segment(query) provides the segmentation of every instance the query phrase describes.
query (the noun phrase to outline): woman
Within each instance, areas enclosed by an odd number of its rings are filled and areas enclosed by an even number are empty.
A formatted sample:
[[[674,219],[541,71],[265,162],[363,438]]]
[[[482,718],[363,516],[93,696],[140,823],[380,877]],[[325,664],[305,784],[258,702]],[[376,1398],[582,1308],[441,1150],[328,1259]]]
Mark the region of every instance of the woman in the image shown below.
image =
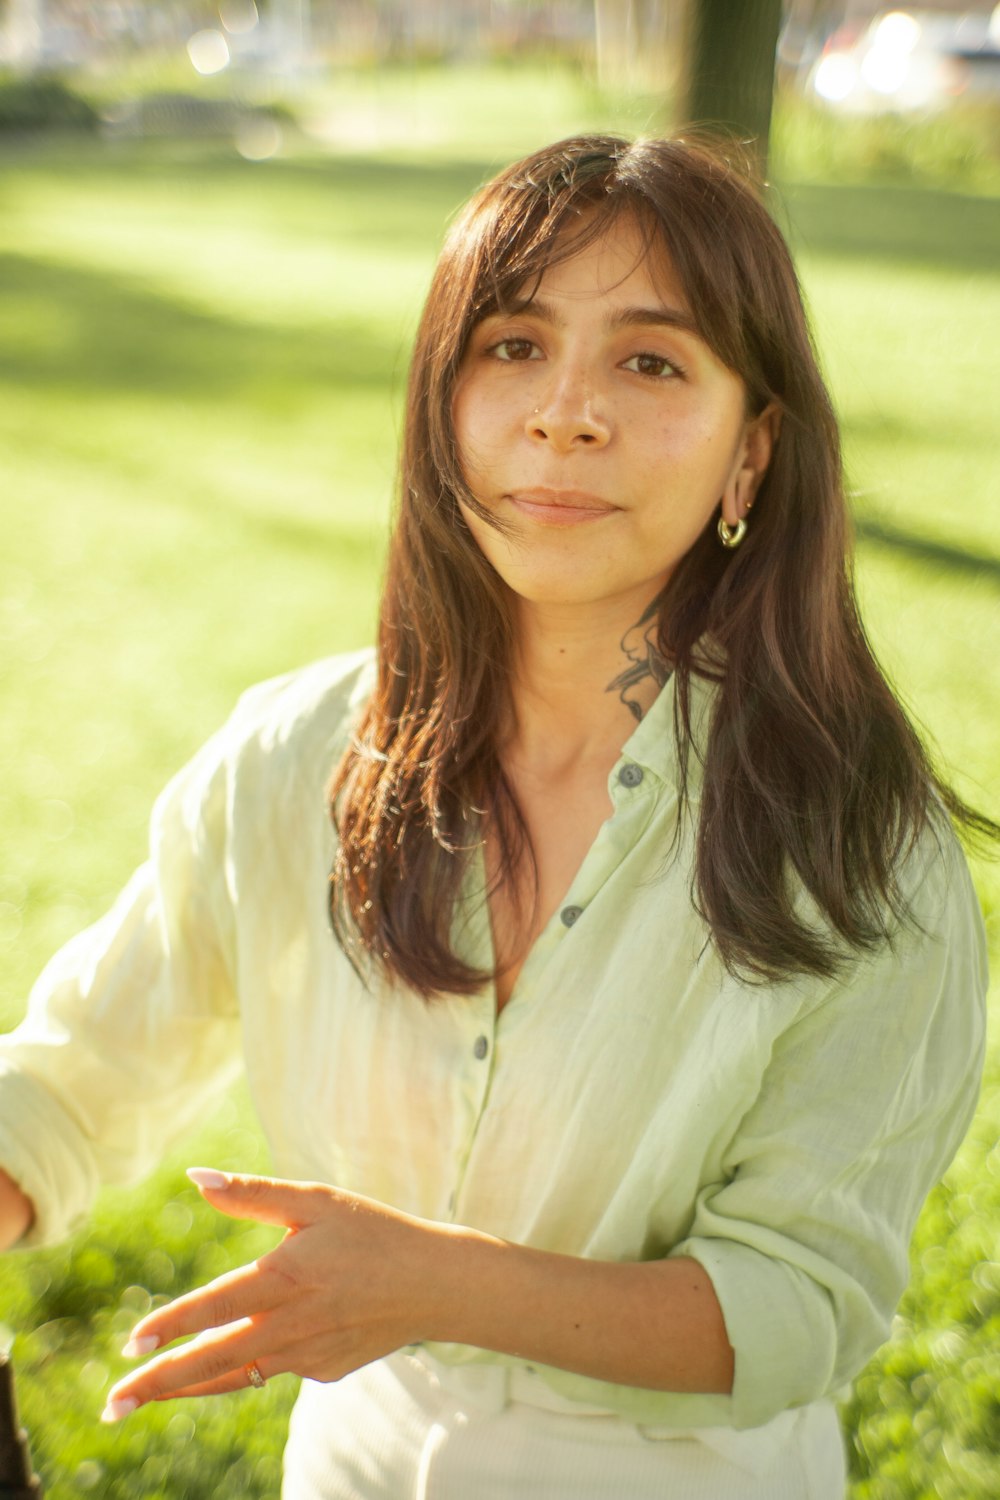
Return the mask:
[[[109,1421],[153,1400],[247,1389],[285,1371],[306,1377],[292,1423],[283,1493],[291,1497],[830,1497],[842,1494],[845,1468],[832,1398],[879,1345],[906,1279],[906,1245],[921,1202],[952,1156],[973,1114],[982,1055],[985,953],[979,908],[945,810],[974,832],[998,832],[940,782],[870,656],[852,598],[835,423],[812,353],[789,253],[749,185],[718,158],[683,143],[584,137],[538,152],[483,189],[451,232],[435,274],[412,367],[401,489],[376,653],[322,663],[255,690],[156,804],[151,856],[107,919],[53,960],[6,1055],[0,1138],[7,1240],[53,1238],[79,1219],[97,1182],[133,1177],[243,1055],[281,1182],[193,1170],[194,1181],[220,1211],[289,1228],[274,1252],[143,1318],[125,1352],[150,1358],[111,1391]]]

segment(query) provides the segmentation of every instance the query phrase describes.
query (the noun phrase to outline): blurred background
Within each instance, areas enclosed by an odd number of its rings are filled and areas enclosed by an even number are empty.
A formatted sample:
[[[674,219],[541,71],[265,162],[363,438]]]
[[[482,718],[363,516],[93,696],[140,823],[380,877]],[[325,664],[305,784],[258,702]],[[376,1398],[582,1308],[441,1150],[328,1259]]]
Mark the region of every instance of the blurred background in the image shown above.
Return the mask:
[[[17,132],[49,123],[90,127],[106,136],[234,133],[240,154],[258,160],[307,141],[333,147],[409,146],[412,150],[446,142],[450,121],[402,96],[395,104],[357,97],[361,81],[384,70],[544,66],[600,88],[643,96],[626,114],[661,126],[675,119],[694,0],[353,0],[208,0],[6,0],[0,12],[0,65],[7,73],[0,109],[0,128]],[[743,5],[711,5],[714,47],[740,43],[741,13],[779,14],[775,77],[782,114],[805,122],[830,153],[838,122],[874,117],[911,127],[932,118],[952,142],[961,134],[967,144],[959,179],[995,187],[997,102],[1000,97],[1000,7],[945,0],[934,7],[887,10],[864,0],[790,0],[784,6],[749,0]],[[855,144],[869,167],[904,163],[905,151],[891,152],[892,128],[867,132],[867,151]],[[502,151],[507,142],[477,123],[472,110],[472,139]]]
[[[996,449],[1000,308],[1000,12],[985,4],[888,9],[830,0],[713,5],[694,0],[412,0],[5,0],[0,15],[0,1026],[20,1019],[33,977],[58,945],[105,909],[143,854],[151,800],[254,680],[372,640],[409,346],[444,225],[467,195],[501,165],[544,142],[583,129],[666,131],[695,116],[728,118],[728,99],[695,88],[706,57],[766,70],[766,108],[749,131],[769,147],[770,202],[796,253],[823,363],[841,418],[858,541],[857,579],[876,653],[961,792],[995,816],[1000,812],[1000,538]],[[239,1091],[188,1141],[165,1144],[157,1174],[138,1188],[104,1193],[92,1224],[65,1247],[7,1258],[0,1267],[0,1342],[12,1343],[24,1417],[49,1496],[275,1497],[292,1381],[274,1381],[264,1393],[144,1411],[116,1430],[96,1424],[126,1330],[147,1307],[254,1255],[273,1236],[214,1218],[182,1176],[188,1162],[264,1171],[268,1160]],[[1000,1493],[1000,1055],[995,1024],[983,1101],[966,1145],[917,1226],[911,1284],[888,1342],[845,1400],[854,1500],[994,1500]],[[995,961],[1000,942],[998,867],[973,859]]]

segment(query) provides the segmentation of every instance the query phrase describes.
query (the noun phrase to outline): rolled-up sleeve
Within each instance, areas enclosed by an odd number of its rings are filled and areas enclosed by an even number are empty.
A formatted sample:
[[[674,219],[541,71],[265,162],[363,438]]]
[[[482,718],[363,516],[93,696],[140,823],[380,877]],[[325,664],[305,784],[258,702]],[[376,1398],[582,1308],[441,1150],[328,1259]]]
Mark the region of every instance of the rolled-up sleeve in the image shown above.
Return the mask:
[[[157,802],[152,816],[150,854],[106,917],[68,943],[49,963],[33,990],[24,1023],[0,1041],[0,1163],[35,1204],[35,1223],[22,1245],[49,1243],[64,1236],[79,1224],[100,1184],[129,1182],[158,1163],[165,1145],[197,1117],[208,1093],[228,1083],[238,1065],[239,1034],[233,976],[234,927],[227,868],[228,784],[224,730],[173,780]]]
[[[964,860],[948,830],[938,843],[928,837],[911,873],[914,915],[921,930],[906,926],[893,942],[802,1013],[776,1042],[761,1090],[728,1146],[725,1183],[702,1190],[689,1236],[670,1252],[699,1260],[712,1279],[736,1355],[730,1421],[739,1428],[762,1424],[784,1409],[833,1393],[856,1374],[888,1334],[894,1310],[908,1280],[908,1243],[925,1197],[947,1168],[971,1121],[978,1094],[984,1052],[986,957],[981,915]]]

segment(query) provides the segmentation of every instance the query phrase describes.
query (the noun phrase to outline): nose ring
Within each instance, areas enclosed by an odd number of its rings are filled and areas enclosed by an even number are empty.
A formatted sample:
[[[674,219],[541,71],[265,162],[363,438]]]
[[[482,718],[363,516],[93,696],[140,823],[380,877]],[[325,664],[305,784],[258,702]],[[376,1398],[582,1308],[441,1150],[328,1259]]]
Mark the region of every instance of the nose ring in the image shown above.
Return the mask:
[[[540,413],[540,407],[536,407],[533,411],[533,415],[539,415]]]

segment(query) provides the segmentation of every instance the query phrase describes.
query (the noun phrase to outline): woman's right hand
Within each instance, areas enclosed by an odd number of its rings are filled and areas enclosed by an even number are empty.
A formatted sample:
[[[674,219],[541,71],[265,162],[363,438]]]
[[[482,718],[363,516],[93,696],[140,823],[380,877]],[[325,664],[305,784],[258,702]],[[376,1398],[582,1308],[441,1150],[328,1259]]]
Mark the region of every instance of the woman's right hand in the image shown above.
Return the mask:
[[[0,1169],[0,1250],[8,1249],[17,1243],[30,1228],[34,1221],[34,1207],[31,1201],[7,1173]]]

